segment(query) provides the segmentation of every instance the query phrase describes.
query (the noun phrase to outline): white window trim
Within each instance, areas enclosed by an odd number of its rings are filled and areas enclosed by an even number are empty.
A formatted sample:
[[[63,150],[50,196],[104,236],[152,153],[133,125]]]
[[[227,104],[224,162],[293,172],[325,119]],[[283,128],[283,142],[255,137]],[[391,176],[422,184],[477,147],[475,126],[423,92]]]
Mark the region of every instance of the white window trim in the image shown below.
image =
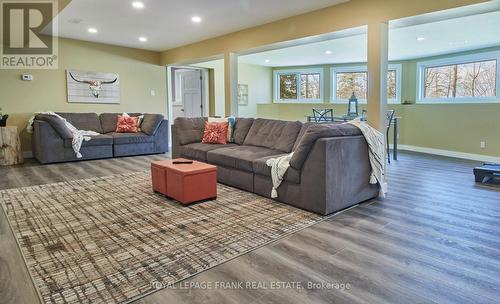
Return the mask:
[[[419,62],[417,64],[417,86],[416,90],[417,94],[417,103],[424,104],[452,104],[475,103],[499,103],[500,71],[500,52],[496,51],[492,52],[486,52],[468,55],[457,56],[427,61]],[[487,60],[497,60],[496,87],[496,96],[490,97],[466,97],[444,98],[424,98],[424,70],[428,67],[468,63],[480,61],[484,61]]]
[[[274,90],[273,94],[275,103],[323,103],[324,80],[323,73],[323,68],[312,68],[310,69],[299,69],[277,70],[273,71],[273,83],[274,81],[273,90]],[[297,78],[302,74],[308,74],[312,73],[320,73],[320,99],[306,99],[302,98],[294,99],[280,99],[279,92],[280,92],[279,87],[279,81],[278,77],[281,75],[296,74]],[[300,82],[297,85],[297,96],[300,96]]]
[[[336,93],[337,89],[336,76],[337,73],[356,72],[367,72],[367,66],[366,65],[362,66],[356,66],[336,67],[332,67],[330,70],[331,87],[330,102],[333,103],[338,103],[347,104],[349,99],[336,99]],[[388,104],[400,104],[401,102],[402,73],[402,64],[388,64],[388,70],[396,70],[396,98],[389,99],[387,100]],[[367,100],[363,98],[358,98],[358,102],[361,104],[366,104]]]

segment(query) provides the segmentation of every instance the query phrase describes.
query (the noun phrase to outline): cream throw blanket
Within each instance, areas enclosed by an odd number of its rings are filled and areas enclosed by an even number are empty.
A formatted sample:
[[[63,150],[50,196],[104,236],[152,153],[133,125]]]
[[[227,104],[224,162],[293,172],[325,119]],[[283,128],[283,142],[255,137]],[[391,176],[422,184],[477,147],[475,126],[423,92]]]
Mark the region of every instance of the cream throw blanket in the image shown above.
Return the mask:
[[[286,172],[290,165],[290,160],[293,155],[293,151],[292,153],[275,158],[270,159],[266,161],[266,164],[271,167],[271,173],[272,181],[273,185],[271,194],[271,198],[277,198],[278,196],[277,189],[281,183]]]
[[[385,154],[384,135],[376,129],[372,127],[368,124],[359,120],[360,119],[356,119],[345,123],[353,125],[360,129],[366,140],[368,144],[369,152],[369,159],[372,171],[370,178],[370,183],[375,184],[379,183],[380,186],[380,190],[379,194],[381,197],[385,197],[387,190],[387,184],[385,180]]]
[[[91,140],[91,136],[99,135],[99,133],[92,131],[79,130],[70,123],[65,119],[59,115],[53,112],[37,112],[29,119],[28,124],[26,128],[28,133],[33,133],[33,123],[35,119],[36,115],[40,114],[51,115],[63,120],[67,128],[69,129],[73,136],[72,141],[72,147],[75,153],[77,158],[82,158],[82,154],[80,152],[81,146],[83,141],[87,141]]]
[[[369,159],[372,171],[370,177],[370,184],[375,184],[379,183],[380,187],[379,196],[385,197],[387,190],[387,184],[385,181],[385,156],[384,135],[376,129],[366,123],[359,120],[353,120],[345,123],[355,126],[360,129],[368,144],[369,152]],[[290,161],[293,155],[293,151],[292,153],[275,158],[270,159],[266,161],[266,164],[271,167],[271,174],[273,186],[271,194],[272,198],[278,198],[277,189],[281,183],[286,172],[290,165]]]

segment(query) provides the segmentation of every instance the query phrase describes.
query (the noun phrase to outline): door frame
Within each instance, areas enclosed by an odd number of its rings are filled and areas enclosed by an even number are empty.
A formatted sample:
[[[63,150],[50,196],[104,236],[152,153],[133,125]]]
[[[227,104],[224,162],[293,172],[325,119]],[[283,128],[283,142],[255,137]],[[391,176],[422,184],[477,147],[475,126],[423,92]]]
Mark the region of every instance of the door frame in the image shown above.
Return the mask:
[[[173,104],[175,97],[173,94],[172,81],[172,68],[178,68],[192,70],[198,70],[202,71],[202,98],[203,112],[203,116],[207,117],[209,113],[209,74],[208,69],[199,67],[188,66],[178,65],[166,65],[167,75],[167,101],[168,119],[170,127],[173,123]],[[171,147],[172,134],[171,133],[171,128],[169,128],[169,146]]]

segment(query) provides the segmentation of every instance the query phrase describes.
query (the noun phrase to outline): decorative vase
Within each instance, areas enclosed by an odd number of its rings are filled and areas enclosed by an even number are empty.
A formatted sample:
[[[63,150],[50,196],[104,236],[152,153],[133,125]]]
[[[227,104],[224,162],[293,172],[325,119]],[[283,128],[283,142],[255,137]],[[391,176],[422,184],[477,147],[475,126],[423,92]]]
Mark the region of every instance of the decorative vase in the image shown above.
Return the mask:
[[[3,115],[0,120],[0,127],[5,127],[6,125],[7,120],[9,116],[7,115]]]

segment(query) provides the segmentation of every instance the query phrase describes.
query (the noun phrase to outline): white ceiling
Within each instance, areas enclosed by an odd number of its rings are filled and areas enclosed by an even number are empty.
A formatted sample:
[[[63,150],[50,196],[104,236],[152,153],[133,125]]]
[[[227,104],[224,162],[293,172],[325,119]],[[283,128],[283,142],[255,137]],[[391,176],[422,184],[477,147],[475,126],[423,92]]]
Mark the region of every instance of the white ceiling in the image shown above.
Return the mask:
[[[74,0],[59,14],[58,25],[59,36],[69,38],[160,51],[184,45],[273,21],[337,4],[349,0],[141,0],[144,4],[144,8],[139,10],[133,8],[131,4],[134,0]],[[200,16],[203,21],[195,25],[190,18],[195,15]],[[86,31],[90,26],[98,30],[98,34],[91,34]],[[148,42],[142,43],[138,41],[139,36],[147,37]]]
[[[412,26],[397,28],[391,28],[389,34],[389,60],[395,61],[412,59],[500,45],[500,12],[496,11],[487,13]],[[269,51],[239,57],[239,62],[268,66],[296,66],[303,65],[366,62],[367,54],[367,38],[366,34],[352,36]],[[424,41],[418,41],[417,37],[424,37]],[[332,54],[324,54],[328,49]]]

